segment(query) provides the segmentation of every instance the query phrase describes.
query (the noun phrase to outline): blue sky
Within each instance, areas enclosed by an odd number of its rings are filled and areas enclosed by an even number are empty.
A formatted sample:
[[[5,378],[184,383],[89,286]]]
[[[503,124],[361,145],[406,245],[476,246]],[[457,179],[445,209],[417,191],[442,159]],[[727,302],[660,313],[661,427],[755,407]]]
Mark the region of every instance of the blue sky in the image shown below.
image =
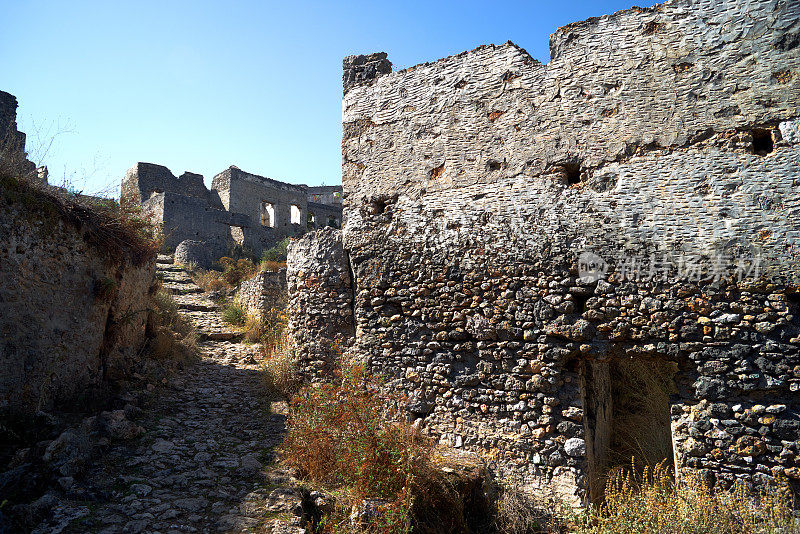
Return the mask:
[[[466,0],[458,2],[301,2],[115,1],[3,1],[4,23],[0,38],[0,89],[18,96],[18,124],[28,137],[33,159],[50,167],[51,183],[60,184],[65,179],[84,192],[95,192],[117,186],[125,171],[139,160],[167,165],[176,175],[186,170],[204,174],[208,185],[213,175],[232,165],[281,180],[312,185],[340,183],[341,147],[341,59],[348,54],[386,51],[395,69],[434,60],[485,44],[512,40],[544,63],[549,60],[548,37],[559,25],[632,7],[633,0],[495,2]],[[657,3],[638,1],[641,7]]]

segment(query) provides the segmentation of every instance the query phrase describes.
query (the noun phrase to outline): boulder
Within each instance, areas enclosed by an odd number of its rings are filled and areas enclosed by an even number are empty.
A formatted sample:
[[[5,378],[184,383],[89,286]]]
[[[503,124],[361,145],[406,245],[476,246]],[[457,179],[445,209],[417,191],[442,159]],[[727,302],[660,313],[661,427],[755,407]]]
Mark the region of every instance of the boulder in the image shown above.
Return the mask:
[[[195,265],[200,268],[205,269],[211,269],[214,262],[224,255],[225,251],[223,247],[213,242],[208,242],[189,240],[183,240],[176,248],[174,258],[174,263],[181,265]]]

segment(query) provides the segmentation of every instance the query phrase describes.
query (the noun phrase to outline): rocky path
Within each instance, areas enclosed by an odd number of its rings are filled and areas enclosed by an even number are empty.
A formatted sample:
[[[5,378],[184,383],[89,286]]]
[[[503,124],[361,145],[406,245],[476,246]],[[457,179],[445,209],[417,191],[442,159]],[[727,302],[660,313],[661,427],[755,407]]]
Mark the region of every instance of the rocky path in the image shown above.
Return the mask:
[[[202,359],[170,379],[154,391],[137,421],[146,432],[135,440],[115,444],[89,471],[87,480],[99,496],[95,502],[83,503],[83,516],[70,522],[63,532],[137,533],[234,532],[302,532],[292,511],[300,503],[289,476],[273,464],[273,448],[280,443],[284,427],[284,416],[271,411],[278,403],[271,403],[264,389],[255,348],[237,343],[233,332],[220,319],[218,306],[204,297],[185,272],[160,257],[159,270],[165,283],[174,293],[182,313],[189,316],[201,334]]]

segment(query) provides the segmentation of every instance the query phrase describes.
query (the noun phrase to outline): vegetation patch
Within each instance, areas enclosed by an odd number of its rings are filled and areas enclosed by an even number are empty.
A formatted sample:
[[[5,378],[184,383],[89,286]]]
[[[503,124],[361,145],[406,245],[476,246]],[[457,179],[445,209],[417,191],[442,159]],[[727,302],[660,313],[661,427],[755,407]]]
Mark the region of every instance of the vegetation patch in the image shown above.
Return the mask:
[[[263,315],[262,319],[260,340],[262,344],[262,351],[264,362],[264,370],[268,389],[273,396],[286,399],[291,399],[296,395],[299,389],[298,363],[291,353],[289,343],[287,329],[288,320],[286,308],[273,308]]]
[[[362,366],[350,365],[338,371],[334,382],[312,384],[302,388],[290,403],[286,436],[280,450],[284,463],[310,482],[332,489],[336,497],[335,511],[322,518],[317,531],[330,532],[368,531],[373,532],[465,532],[463,503],[449,480],[432,463],[434,445],[403,419],[399,408],[388,408],[384,398],[380,395],[381,384],[376,377],[368,377]]]
[[[265,250],[262,254],[262,262],[273,262],[285,264],[287,257],[289,240],[288,236],[269,249]]]
[[[586,514],[584,523],[579,530],[587,534],[657,534],[690,533],[695,534],[800,533],[800,523],[793,519],[793,503],[791,491],[785,481],[768,486],[765,491],[756,494],[748,484],[740,484],[729,490],[709,486],[696,475],[687,475],[679,483],[675,482],[671,467],[661,464],[641,471],[635,464],[631,469],[620,469],[612,474],[606,487],[604,504]]]
[[[87,196],[64,187],[55,187],[26,178],[19,177],[0,168],[0,197],[4,203],[11,205],[17,204],[25,208],[22,213],[45,223],[44,228],[53,230],[59,222],[70,225],[81,232],[86,242],[115,261],[131,261],[134,265],[139,266],[153,260],[161,246],[155,237],[152,225],[139,206],[121,206],[114,200]]]
[[[242,307],[235,303],[230,303],[222,310],[222,320],[226,323],[233,326],[244,326],[246,319],[246,315]]]
[[[160,360],[188,361],[198,359],[200,351],[197,343],[198,335],[194,327],[183,317],[178,312],[178,307],[171,293],[163,288],[157,288],[152,299],[152,308],[148,320],[146,334],[149,340],[147,349],[153,359]]]

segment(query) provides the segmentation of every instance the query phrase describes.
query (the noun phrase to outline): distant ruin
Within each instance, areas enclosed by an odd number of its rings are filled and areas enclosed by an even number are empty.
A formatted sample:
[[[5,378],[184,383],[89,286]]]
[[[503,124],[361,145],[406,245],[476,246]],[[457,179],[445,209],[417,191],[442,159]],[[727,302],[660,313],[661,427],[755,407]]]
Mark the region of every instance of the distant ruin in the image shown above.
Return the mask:
[[[151,218],[163,231],[166,248],[173,250],[183,241],[201,241],[217,259],[235,246],[246,248],[258,255],[286,237],[295,237],[324,226],[340,227],[342,218],[341,203],[342,188],[338,186],[319,186],[293,185],[243,171],[233,166],[215,176],[210,190],[205,186],[202,175],[186,172],[177,178],[165,166],[139,162],[127,172],[122,184],[121,202],[141,205]]]
[[[387,386],[410,399],[409,416],[444,444],[479,452],[501,476],[532,491],[577,503],[601,500],[607,473],[637,457],[640,464],[664,461],[728,488],[742,480],[759,486],[781,477],[800,488],[800,17],[800,4],[762,0],[746,2],[674,0],[646,9],[636,8],[564,26],[551,36],[551,62],[543,66],[515,44],[491,45],[390,74],[385,53],[345,58],[343,110],[344,256],[350,268],[343,270],[334,238],[313,235],[289,252],[289,301],[315,304],[291,309],[290,332],[313,368],[325,369],[323,339],[305,340],[299,330],[325,316],[351,314],[355,329],[346,341],[339,328],[330,340],[388,379]],[[303,252],[348,275],[346,283],[298,277]]]

